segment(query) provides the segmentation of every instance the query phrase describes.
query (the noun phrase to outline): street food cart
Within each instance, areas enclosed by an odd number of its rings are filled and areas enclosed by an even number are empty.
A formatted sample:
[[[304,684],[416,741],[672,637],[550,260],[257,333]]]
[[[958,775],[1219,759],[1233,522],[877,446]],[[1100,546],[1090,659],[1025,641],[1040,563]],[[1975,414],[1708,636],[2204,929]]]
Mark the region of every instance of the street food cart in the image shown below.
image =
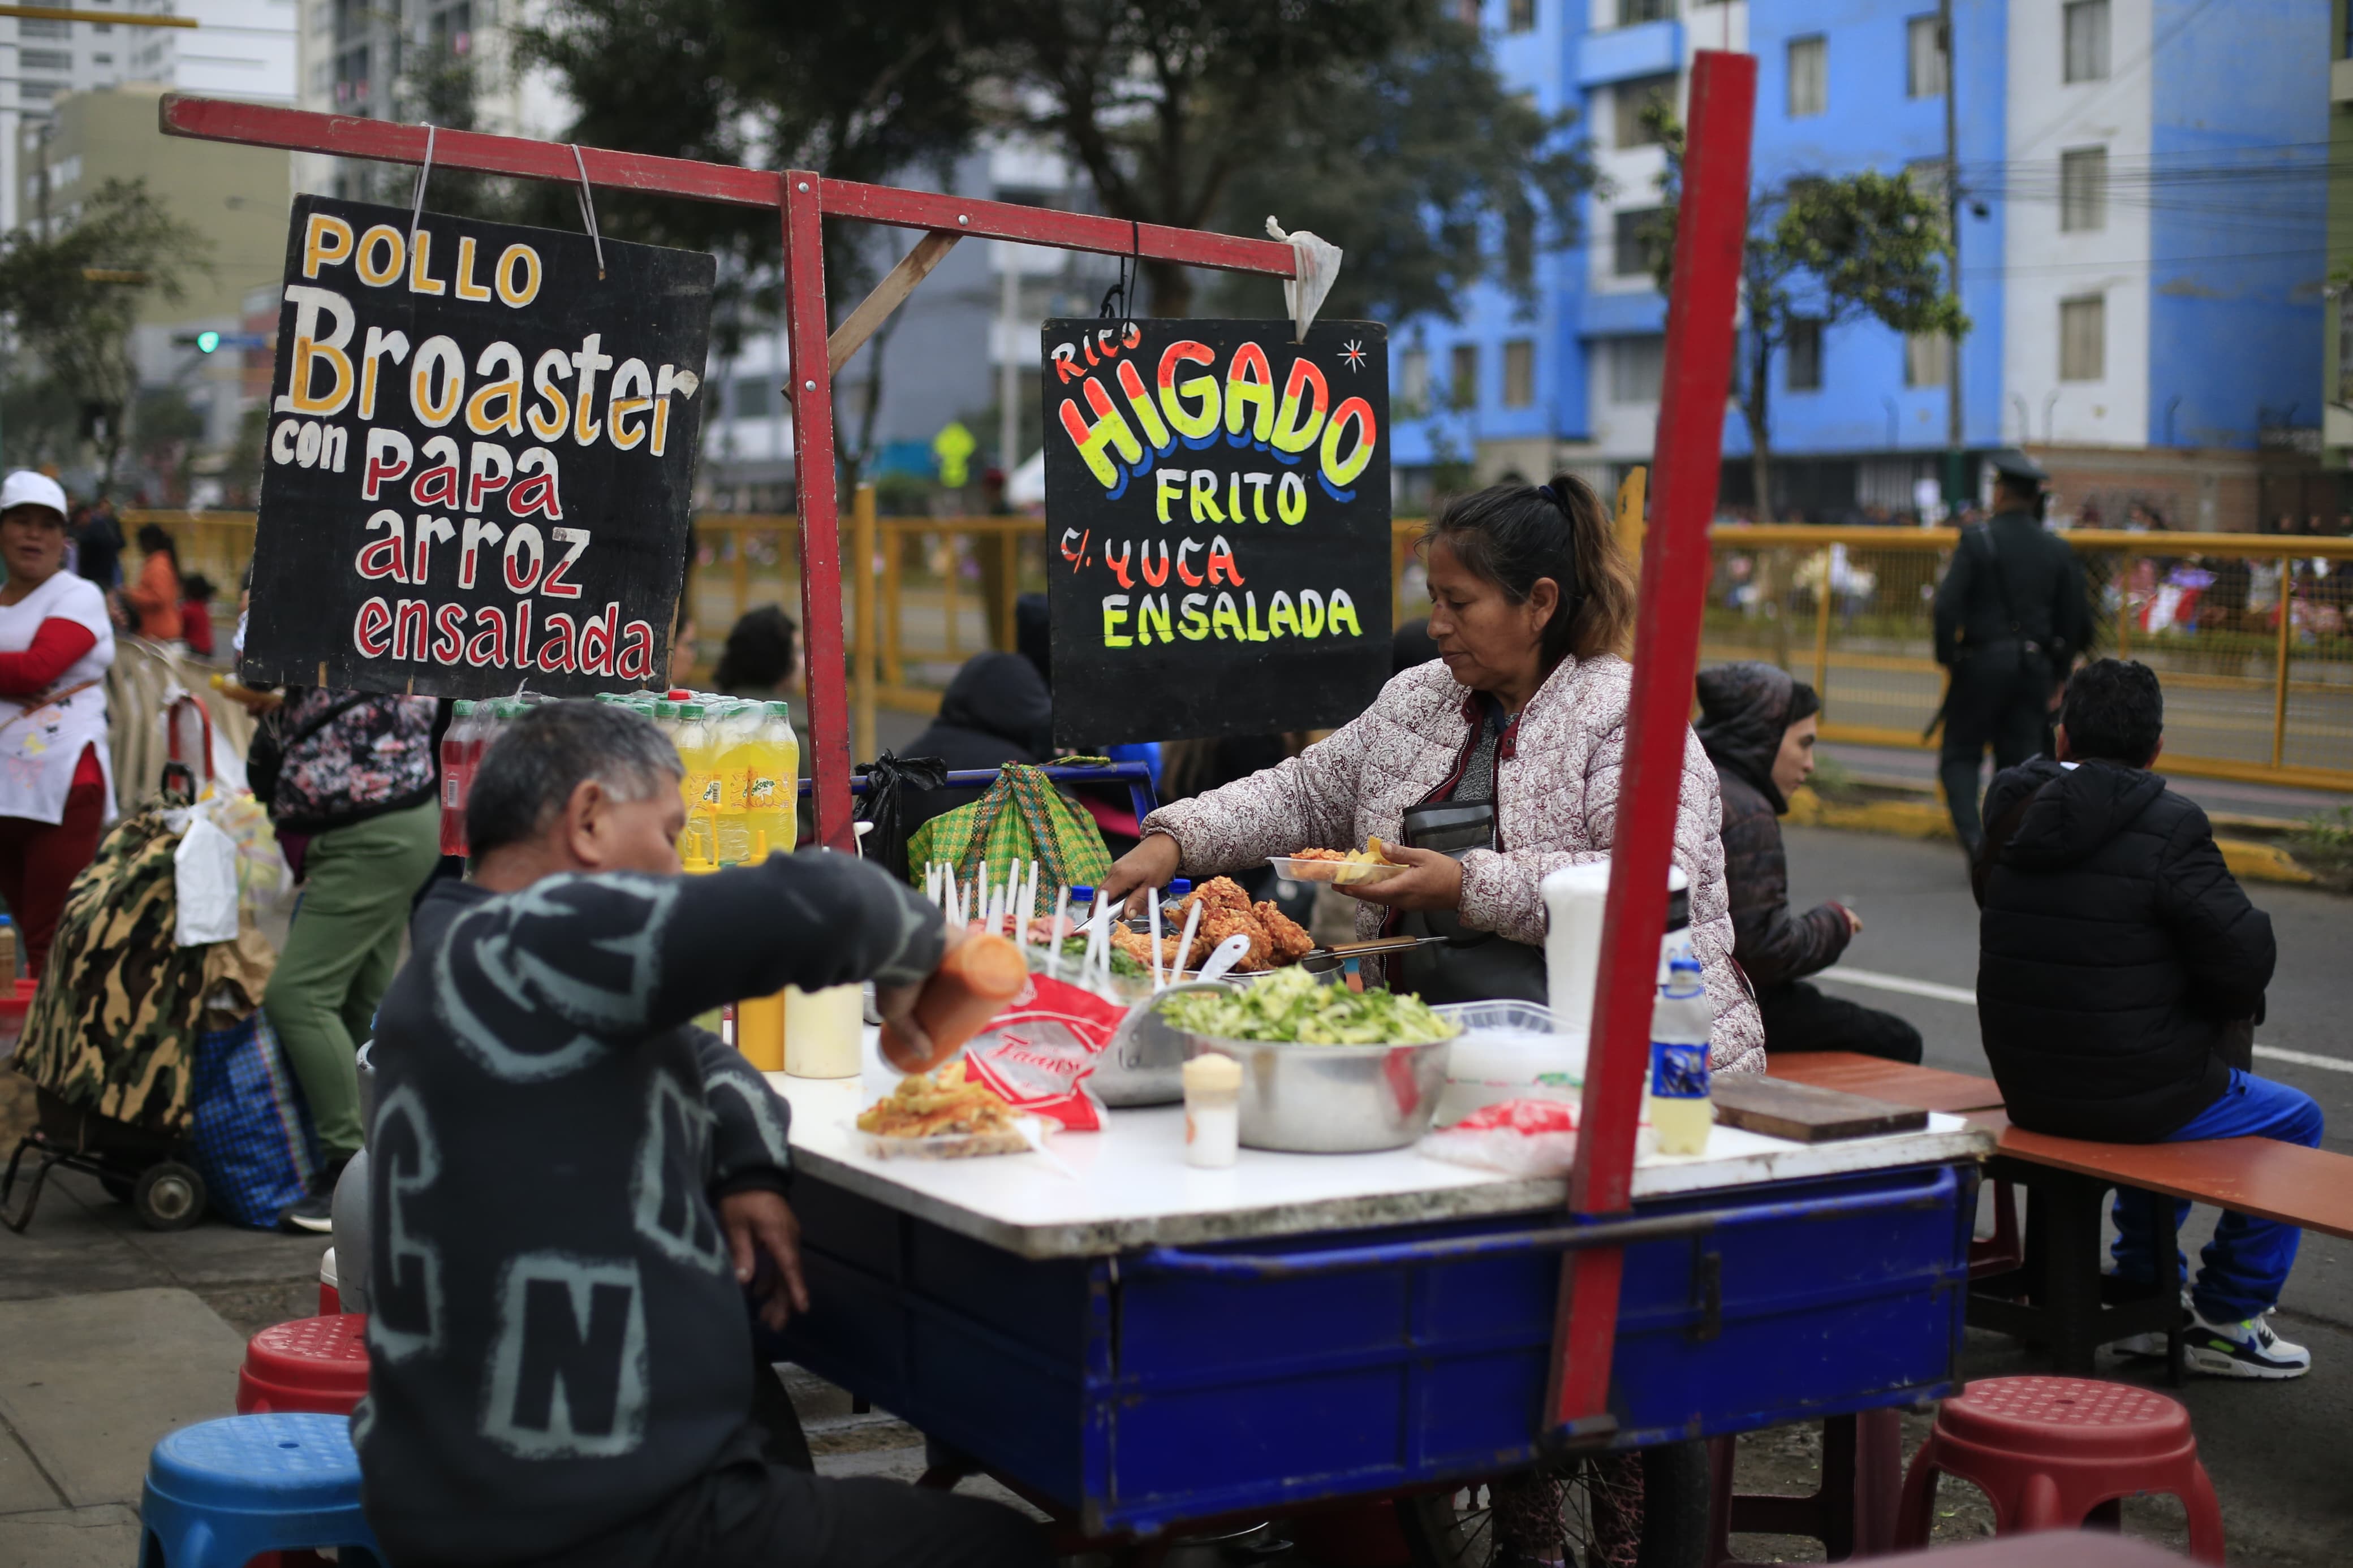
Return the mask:
[[[851,1130],[857,1084],[776,1079],[793,1106],[797,1188],[814,1310],[789,1330],[791,1353],[1098,1536],[1155,1532],[1183,1521],[1259,1516],[1320,1500],[1444,1488],[1561,1453],[1613,1451],[1933,1398],[1956,1383],[1980,1135],[1943,1116],[1921,1131],[1804,1147],[1725,1127],[1700,1158],[1635,1157],[1636,1132],[1731,363],[1756,76],[1754,58],[1703,50],[1695,63],[1621,786],[1576,1167],[1566,1182],[1510,1179],[1400,1152],[1345,1156],[1245,1152],[1230,1170],[1187,1168],[1178,1110],[1118,1110],[1102,1131],[1055,1139],[1049,1152],[936,1163],[869,1158]],[[969,235],[1292,279],[1300,267],[1288,245],[832,180],[810,171],[763,171],[170,96],[161,109],[166,132],[571,184],[678,195],[776,211],[785,243],[818,842],[840,852],[854,847],[830,378],[952,246]],[[919,228],[924,236],[863,304],[832,324],[818,230],[826,218]]]
[[[1245,1152],[1226,1170],[1187,1167],[1180,1107],[1112,1111],[1103,1132],[1055,1136],[1050,1153],[943,1161],[871,1158],[852,1129],[859,1083],[769,1077],[793,1106],[794,1194],[813,1307],[785,1336],[794,1360],[899,1415],[1093,1536],[1153,1532],[1180,1522],[1265,1514],[1346,1495],[1390,1493],[1493,1476],[1537,1459],[1564,1253],[1601,1243],[1624,1247],[1626,1265],[1609,1382],[1614,1428],[1598,1445],[1620,1450],[1935,1398],[1956,1389],[1978,1169],[1989,1141],[1957,1117],[1934,1115],[1926,1131],[1809,1146],[1719,1126],[1704,1157],[1650,1156],[1635,1170],[1631,1214],[1597,1221],[1568,1215],[1563,1181],[1517,1179],[1401,1151],[1345,1156]]]

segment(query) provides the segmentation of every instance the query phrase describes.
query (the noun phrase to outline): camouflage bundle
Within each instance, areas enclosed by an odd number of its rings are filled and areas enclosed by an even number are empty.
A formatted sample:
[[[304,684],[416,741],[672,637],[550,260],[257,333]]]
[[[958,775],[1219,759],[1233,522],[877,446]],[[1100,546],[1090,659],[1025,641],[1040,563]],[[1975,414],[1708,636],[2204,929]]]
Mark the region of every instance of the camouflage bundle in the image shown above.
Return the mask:
[[[206,997],[226,984],[232,1012],[249,1012],[258,1003],[269,963],[255,963],[257,938],[248,931],[237,941],[182,948],[175,943],[175,853],[182,835],[162,806],[153,806],[117,822],[71,887],[20,1042],[16,1068],[76,1109],[172,1136],[185,1130],[190,1114],[195,1041],[204,1027]]]

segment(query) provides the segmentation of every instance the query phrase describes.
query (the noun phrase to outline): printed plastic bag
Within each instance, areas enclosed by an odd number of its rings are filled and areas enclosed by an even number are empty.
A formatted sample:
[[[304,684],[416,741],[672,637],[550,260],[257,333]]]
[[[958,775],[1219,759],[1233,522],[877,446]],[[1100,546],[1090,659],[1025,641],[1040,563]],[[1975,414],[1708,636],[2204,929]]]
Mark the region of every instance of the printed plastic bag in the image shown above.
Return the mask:
[[[1017,1110],[1049,1118],[1069,1131],[1099,1131],[1103,1124],[1103,1107],[1085,1084],[1128,1009],[1068,982],[1033,974],[1030,984],[965,1047],[966,1070]]]
[[[306,1194],[322,1164],[309,1113],[266,1017],[258,1008],[231,1027],[198,1034],[195,1054],[191,1142],[214,1209],[238,1225],[271,1227],[284,1208]]]
[[[1576,1160],[1578,1106],[1562,1101],[1537,1100],[1513,1100],[1482,1106],[1450,1127],[1426,1134],[1419,1146],[1421,1152],[1434,1158],[1525,1177],[1566,1176]]]
[[[235,940],[238,932],[238,857],[236,843],[214,823],[208,811],[200,808],[193,812],[174,853],[175,945],[188,947]]]

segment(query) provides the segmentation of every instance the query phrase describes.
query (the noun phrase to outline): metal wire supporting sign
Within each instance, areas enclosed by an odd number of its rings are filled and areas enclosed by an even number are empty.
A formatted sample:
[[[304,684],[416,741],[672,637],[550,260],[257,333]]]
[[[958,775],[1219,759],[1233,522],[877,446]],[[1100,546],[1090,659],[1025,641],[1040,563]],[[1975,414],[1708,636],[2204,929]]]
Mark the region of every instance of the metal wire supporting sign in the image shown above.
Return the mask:
[[[1295,251],[1282,243],[831,179],[810,171],[765,170],[170,94],[158,107],[164,134],[407,164],[442,168],[659,194],[777,212],[783,235],[818,841],[829,849],[854,850],[832,377],[958,240],[973,236],[1293,279]],[[1668,330],[1658,448],[1659,499],[1645,550],[1624,791],[1614,857],[1630,874],[1613,878],[1595,1021],[1596,1052],[1570,1206],[1584,1215],[1617,1214],[1630,1207],[1634,1133],[1655,975],[1656,939],[1615,941],[1617,932],[1659,931],[1700,621],[1732,342],[1757,65],[1748,56],[1701,52],[1693,76],[1691,135]],[[1605,1432],[1621,1252],[1614,1246],[1575,1251],[1567,1262],[1546,1427],[1571,1436]],[[820,227],[827,217],[916,229],[924,235],[839,327],[829,330]]]

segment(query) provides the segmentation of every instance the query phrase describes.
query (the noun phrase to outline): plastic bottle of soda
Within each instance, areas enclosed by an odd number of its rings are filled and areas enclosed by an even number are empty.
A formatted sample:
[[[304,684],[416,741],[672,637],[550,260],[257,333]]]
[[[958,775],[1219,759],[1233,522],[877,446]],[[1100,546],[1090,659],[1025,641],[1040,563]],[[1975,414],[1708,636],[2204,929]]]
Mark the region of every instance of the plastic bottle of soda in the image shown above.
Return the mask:
[[[798,815],[798,741],[791,722],[789,702],[770,700],[764,707],[760,726],[750,750],[747,783],[747,808],[755,843],[764,837],[767,854],[791,854],[797,843]]]
[[[1671,958],[1668,977],[1654,1004],[1649,1078],[1645,1100],[1662,1153],[1704,1154],[1713,1123],[1709,1060],[1713,1010],[1704,988],[1702,965],[1685,951]]]
[[[469,754],[477,742],[476,702],[460,700],[453,704],[454,720],[445,731],[439,747],[440,795],[439,850],[445,856],[466,854],[464,811],[476,752]]]
[[[764,716],[757,703],[722,698],[712,722],[721,795],[716,818],[718,858],[722,865],[746,865],[754,859],[754,823],[749,802],[749,785],[754,767],[754,754]]]
[[[715,829],[720,796],[720,784],[712,737],[701,703],[677,704],[677,729],[672,738],[683,769],[681,789],[687,814],[686,826],[678,847],[689,869],[712,869],[717,866]]]

